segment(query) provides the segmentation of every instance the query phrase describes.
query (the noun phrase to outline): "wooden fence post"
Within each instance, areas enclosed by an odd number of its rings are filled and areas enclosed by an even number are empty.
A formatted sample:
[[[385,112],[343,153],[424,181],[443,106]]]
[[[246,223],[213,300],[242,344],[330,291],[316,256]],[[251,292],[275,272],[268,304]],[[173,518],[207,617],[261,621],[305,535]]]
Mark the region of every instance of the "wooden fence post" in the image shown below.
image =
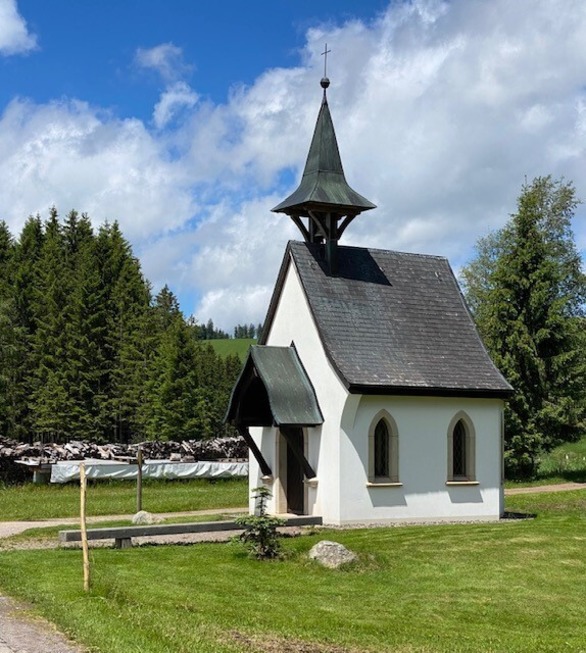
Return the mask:
[[[83,556],[83,577],[84,591],[88,593],[90,586],[90,566],[87,534],[86,511],[86,505],[87,483],[85,463],[80,463],[80,520],[81,536]]]
[[[137,452],[137,487],[136,508],[136,512],[140,512],[142,509],[142,477],[143,455],[142,447],[139,446]]]

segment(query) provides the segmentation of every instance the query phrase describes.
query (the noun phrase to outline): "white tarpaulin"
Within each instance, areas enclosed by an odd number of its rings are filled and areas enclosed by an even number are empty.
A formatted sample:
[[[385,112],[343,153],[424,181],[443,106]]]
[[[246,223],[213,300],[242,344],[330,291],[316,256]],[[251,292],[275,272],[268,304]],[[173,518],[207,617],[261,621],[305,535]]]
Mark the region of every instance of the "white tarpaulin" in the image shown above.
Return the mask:
[[[190,463],[184,462],[174,462],[167,460],[147,460],[143,462],[142,471],[143,478],[176,479],[205,478],[225,478],[241,476],[248,476],[248,462],[226,462],[202,461]],[[87,460],[85,461],[73,461],[59,462],[52,465],[51,474],[51,483],[64,483],[79,479],[79,466],[81,462],[85,462],[87,479],[119,479],[126,480],[137,479],[137,465],[113,461]]]

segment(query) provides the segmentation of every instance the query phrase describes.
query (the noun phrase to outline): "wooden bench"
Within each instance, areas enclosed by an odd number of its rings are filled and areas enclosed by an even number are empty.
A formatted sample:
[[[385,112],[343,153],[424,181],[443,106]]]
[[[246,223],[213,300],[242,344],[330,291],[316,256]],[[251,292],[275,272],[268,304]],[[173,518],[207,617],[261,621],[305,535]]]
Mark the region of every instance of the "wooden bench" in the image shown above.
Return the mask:
[[[234,520],[228,521],[204,522],[146,525],[87,529],[88,540],[103,540],[114,539],[115,548],[128,548],[132,546],[132,538],[139,537],[150,537],[168,535],[202,533],[243,530]],[[302,516],[284,518],[284,527],[322,525],[322,518],[318,516]],[[81,530],[64,530],[59,532],[59,540],[64,543],[81,541]]]

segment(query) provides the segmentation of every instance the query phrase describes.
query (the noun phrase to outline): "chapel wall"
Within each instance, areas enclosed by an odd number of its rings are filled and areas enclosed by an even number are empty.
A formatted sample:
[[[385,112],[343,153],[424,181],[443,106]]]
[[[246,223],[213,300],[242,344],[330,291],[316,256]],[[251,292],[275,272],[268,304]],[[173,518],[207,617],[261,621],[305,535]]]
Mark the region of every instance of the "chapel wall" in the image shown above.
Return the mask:
[[[343,431],[340,445],[341,509],[339,523],[395,521],[456,520],[495,519],[503,513],[503,494],[501,478],[502,445],[501,438],[503,402],[498,399],[362,396],[353,413],[353,427]],[[368,486],[369,429],[374,418],[383,410],[387,410],[397,425],[399,449],[399,487]],[[448,485],[448,431],[451,421],[459,411],[464,411],[475,427],[475,485]]]

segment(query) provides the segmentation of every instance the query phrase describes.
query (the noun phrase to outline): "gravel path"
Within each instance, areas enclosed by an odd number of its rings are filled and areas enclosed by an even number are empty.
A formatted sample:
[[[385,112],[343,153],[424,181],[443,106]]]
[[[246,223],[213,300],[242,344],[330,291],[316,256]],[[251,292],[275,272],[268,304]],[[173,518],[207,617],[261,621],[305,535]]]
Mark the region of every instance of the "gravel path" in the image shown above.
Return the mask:
[[[0,539],[19,534],[31,528],[45,528],[57,525],[71,525],[75,526],[79,524],[79,518],[56,518],[39,521],[0,521]],[[247,512],[248,508],[228,508],[224,509],[214,509],[194,511],[166,513],[158,513],[158,517],[169,518],[189,516],[199,516],[225,514],[238,514]],[[130,522],[133,516],[131,513],[126,515],[116,515],[88,517],[87,524],[98,524],[101,522],[126,520]]]
[[[56,630],[54,626],[49,622],[33,615],[22,605],[5,596],[0,595],[0,653],[83,653],[84,649],[77,646]]]

